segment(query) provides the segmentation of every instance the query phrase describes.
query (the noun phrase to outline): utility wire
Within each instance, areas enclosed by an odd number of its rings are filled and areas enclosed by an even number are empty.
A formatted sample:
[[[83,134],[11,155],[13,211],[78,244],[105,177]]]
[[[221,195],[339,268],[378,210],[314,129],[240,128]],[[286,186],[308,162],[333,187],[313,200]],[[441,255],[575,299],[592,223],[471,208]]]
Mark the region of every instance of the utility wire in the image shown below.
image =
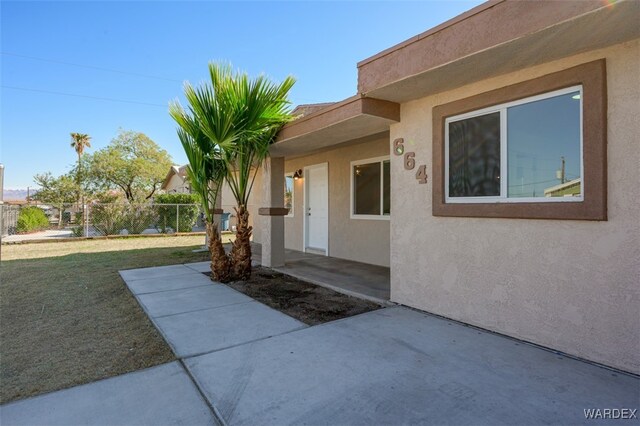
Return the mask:
[[[1,55],[10,56],[20,58],[65,65],[78,67],[88,69],[92,69],[121,74],[147,78],[166,81],[182,83],[185,81],[169,78],[133,72],[114,69],[82,64],[58,60],[20,54],[9,52],[0,52]],[[320,101],[307,98],[297,98],[305,102],[318,103],[332,103],[325,101]]]
[[[157,76],[139,73],[113,69],[94,66],[63,61],[43,58],[19,54],[8,52],[0,52],[1,55],[10,56],[28,59],[59,64],[84,68],[104,71],[121,74],[154,79],[182,83],[182,81],[180,80]]]
[[[552,179],[548,180],[535,182],[526,183],[522,184],[517,184],[509,185],[509,188],[519,187],[524,186],[528,186],[546,183],[549,183],[557,181],[559,179]]]
[[[39,93],[43,93],[57,95],[76,97],[96,100],[100,100],[114,102],[134,104],[168,108],[168,103],[167,105],[144,102],[137,101],[112,98],[100,97],[87,95],[77,94],[37,89],[4,85],[0,85],[0,87],[15,90],[25,91]]]

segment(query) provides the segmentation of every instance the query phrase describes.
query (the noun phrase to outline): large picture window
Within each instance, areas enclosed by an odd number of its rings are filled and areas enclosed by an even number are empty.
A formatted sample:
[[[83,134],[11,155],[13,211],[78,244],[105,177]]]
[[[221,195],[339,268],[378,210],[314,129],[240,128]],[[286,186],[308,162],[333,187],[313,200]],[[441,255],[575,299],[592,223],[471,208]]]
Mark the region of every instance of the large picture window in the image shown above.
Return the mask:
[[[582,201],[582,89],[580,85],[448,118],[445,123],[446,202],[521,202]]]
[[[358,219],[388,219],[390,212],[390,164],[389,157],[381,157],[372,159],[357,161],[351,163],[351,218]]]
[[[433,107],[432,210],[433,216],[584,220],[607,220],[607,92],[606,61],[601,59]]]

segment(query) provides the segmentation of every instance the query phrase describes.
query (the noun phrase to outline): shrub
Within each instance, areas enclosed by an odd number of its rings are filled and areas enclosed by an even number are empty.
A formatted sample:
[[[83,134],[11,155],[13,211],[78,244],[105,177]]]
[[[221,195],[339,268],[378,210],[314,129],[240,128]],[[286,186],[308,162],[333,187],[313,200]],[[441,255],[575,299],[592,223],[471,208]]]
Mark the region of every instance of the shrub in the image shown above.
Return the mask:
[[[44,229],[49,226],[49,221],[43,210],[37,207],[26,207],[21,209],[18,216],[16,229],[18,233],[32,232]]]
[[[83,237],[84,235],[84,230],[83,226],[75,226],[71,228],[72,234],[75,237]]]
[[[195,194],[183,194],[178,193],[174,194],[161,194],[155,197],[155,202],[158,209],[158,218],[157,227],[160,232],[166,233],[171,229],[176,230],[176,221],[178,221],[178,232],[191,232],[197,218],[199,211],[199,197]]]
[[[125,226],[129,233],[130,234],[142,234],[142,232],[157,222],[157,215],[152,205],[145,204],[139,205],[129,205],[124,217]]]
[[[125,226],[125,219],[126,211],[128,206],[120,203],[101,203],[99,204],[94,204],[91,208],[91,214],[90,218],[97,232],[102,235],[118,235]]]

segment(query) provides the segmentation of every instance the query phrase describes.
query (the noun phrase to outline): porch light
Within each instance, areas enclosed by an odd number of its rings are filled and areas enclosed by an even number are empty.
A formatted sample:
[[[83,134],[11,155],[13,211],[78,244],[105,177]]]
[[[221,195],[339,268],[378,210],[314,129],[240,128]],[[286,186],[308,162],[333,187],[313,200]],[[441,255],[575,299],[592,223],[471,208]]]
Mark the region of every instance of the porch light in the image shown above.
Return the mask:
[[[297,180],[301,178],[303,173],[302,169],[298,169],[294,174],[293,176],[294,180]]]

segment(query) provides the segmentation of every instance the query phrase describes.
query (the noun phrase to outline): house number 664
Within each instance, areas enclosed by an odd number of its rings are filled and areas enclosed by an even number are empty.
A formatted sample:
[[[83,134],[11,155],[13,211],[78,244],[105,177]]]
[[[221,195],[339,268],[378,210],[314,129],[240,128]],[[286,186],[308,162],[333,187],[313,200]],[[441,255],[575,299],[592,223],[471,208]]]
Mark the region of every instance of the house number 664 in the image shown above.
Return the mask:
[[[405,170],[413,170],[415,167],[415,152],[404,152],[404,142],[403,138],[396,138],[393,143],[394,150],[394,154],[398,156],[404,154],[404,166]],[[428,176],[426,172],[426,165],[420,165],[417,170],[415,176],[419,184],[424,184],[428,182]]]

